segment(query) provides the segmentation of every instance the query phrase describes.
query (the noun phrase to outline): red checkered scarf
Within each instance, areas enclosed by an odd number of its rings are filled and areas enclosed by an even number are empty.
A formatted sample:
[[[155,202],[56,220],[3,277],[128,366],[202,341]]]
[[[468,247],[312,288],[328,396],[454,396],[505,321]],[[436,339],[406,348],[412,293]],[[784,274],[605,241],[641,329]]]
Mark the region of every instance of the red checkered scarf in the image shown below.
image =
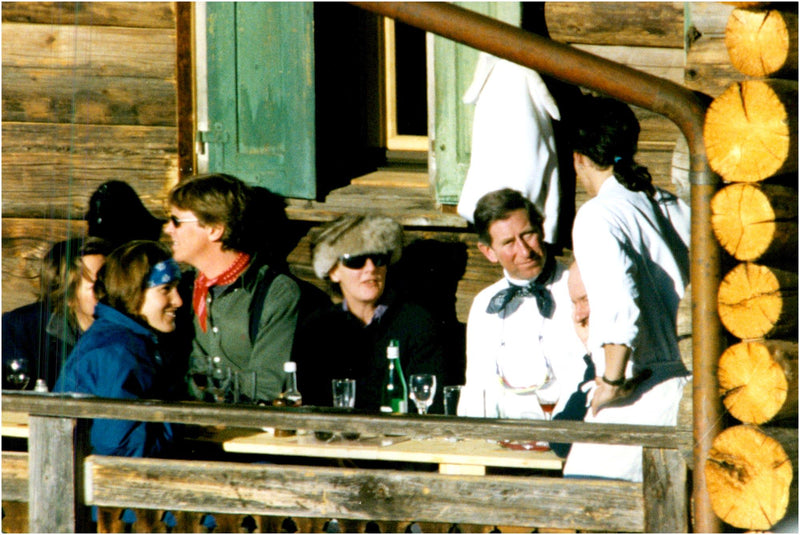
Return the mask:
[[[202,330],[206,332],[207,328],[206,326],[207,310],[206,303],[209,290],[212,286],[219,285],[228,285],[235,281],[246,269],[250,261],[250,256],[242,251],[227,270],[218,276],[212,279],[208,279],[204,274],[200,273],[196,278],[194,282],[193,297],[193,308],[197,317]]]

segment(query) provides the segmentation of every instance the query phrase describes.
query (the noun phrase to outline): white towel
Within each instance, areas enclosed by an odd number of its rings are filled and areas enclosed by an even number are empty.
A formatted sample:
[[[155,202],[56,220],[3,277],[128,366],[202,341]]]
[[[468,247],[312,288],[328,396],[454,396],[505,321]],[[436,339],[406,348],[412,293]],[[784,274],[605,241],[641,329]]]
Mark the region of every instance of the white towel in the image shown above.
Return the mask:
[[[532,70],[481,52],[473,81],[463,97],[463,102],[475,104],[470,165],[457,209],[460,215],[472,223],[476,203],[485,193],[506,187],[517,190],[531,200],[544,217],[544,239],[553,244],[558,238],[557,234],[560,198],[557,154],[551,119],[560,120],[558,107],[538,73]]]

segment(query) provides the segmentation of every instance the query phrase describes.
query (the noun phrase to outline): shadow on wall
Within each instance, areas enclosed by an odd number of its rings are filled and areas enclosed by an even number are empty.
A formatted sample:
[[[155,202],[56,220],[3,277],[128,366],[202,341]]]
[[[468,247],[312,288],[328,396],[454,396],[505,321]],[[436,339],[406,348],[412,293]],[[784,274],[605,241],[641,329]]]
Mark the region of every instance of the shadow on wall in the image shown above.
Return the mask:
[[[456,312],[457,291],[459,282],[465,274],[468,256],[466,243],[429,239],[419,239],[405,246],[402,258],[394,268],[393,280],[398,291],[408,299],[426,308],[440,324],[447,353],[446,357],[447,367],[443,385],[464,384],[465,358],[465,324],[459,322]]]

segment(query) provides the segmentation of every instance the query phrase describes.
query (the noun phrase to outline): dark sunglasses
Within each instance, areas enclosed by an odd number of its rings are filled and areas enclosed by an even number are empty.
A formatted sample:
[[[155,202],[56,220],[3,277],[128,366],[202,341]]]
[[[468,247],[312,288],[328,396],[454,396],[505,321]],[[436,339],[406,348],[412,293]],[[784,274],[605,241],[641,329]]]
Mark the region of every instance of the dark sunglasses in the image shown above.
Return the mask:
[[[364,267],[368,259],[371,260],[375,267],[387,266],[391,258],[391,253],[367,253],[360,255],[352,255],[346,254],[339,258],[339,260],[347,269],[360,269]]]
[[[196,218],[179,218],[174,215],[170,215],[169,220],[175,228],[179,228],[182,223],[195,222],[200,221]]]

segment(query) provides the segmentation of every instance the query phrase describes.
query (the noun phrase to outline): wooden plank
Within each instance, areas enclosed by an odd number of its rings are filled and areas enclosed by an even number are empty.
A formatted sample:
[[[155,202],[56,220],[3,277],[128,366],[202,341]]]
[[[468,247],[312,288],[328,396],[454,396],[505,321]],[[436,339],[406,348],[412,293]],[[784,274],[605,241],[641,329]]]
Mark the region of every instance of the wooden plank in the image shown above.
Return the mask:
[[[576,44],[575,47],[582,50],[633,68],[674,82],[681,85],[683,81],[684,59],[684,53],[683,48],[656,48],[625,46],[607,46],[592,44]]]
[[[36,416],[31,416],[29,423],[29,509],[30,527],[33,532],[47,533],[64,532],[86,532],[91,524],[90,509],[84,505],[82,489],[84,484],[84,458],[89,451],[89,421]]]
[[[28,506],[27,502],[20,502],[3,500],[2,505],[3,516],[2,521],[4,533],[30,533],[28,526]]]
[[[125,28],[119,27],[26,24],[22,23],[4,22],[2,26],[2,67],[17,67],[61,69],[74,76],[83,76],[99,73],[108,76],[122,76],[163,79],[174,79],[176,64],[176,45],[174,29]]]
[[[192,402],[162,403],[149,400],[116,400],[93,398],[77,399],[57,394],[34,396],[6,391],[3,396],[3,410],[11,412],[27,412],[39,415],[53,415],[65,418],[104,418],[181,423],[208,426],[223,425],[242,428],[329,429],[345,432],[357,432],[363,435],[394,434],[412,437],[435,436],[498,440],[498,436],[510,440],[542,440],[550,442],[581,442],[619,444],[637,444],[650,447],[684,449],[690,448],[692,443],[691,430],[666,426],[654,426],[587,423],[576,421],[512,420],[468,418],[460,418],[436,415],[383,415],[359,411],[343,414],[332,408],[320,407],[287,408],[283,407],[258,407],[235,405],[199,404]]]
[[[29,498],[28,491],[29,469],[28,456],[28,452],[20,452],[2,451],[2,488],[3,500],[22,502],[27,502]]]
[[[86,224],[82,221],[76,221],[45,219],[11,219],[3,218],[2,223],[2,312],[8,311],[35,301],[38,294],[41,260],[54,242],[84,235]]]
[[[168,191],[177,181],[176,129],[167,127],[60,125],[4,122],[2,134],[3,217],[40,217],[70,219],[81,219],[86,209],[90,195],[100,184],[110,179],[122,180],[132,184],[146,206],[157,215],[163,213],[163,201]]]
[[[151,503],[175,510],[208,511],[313,517],[479,523],[613,531],[641,531],[643,527],[642,484],[617,481],[565,480],[556,478],[493,476],[456,476],[416,472],[243,464],[239,463],[182,461],[92,456],[87,461],[87,469],[93,480],[86,499],[92,504],[135,507]]]
[[[109,76],[100,72],[77,74],[58,69],[3,67],[3,121],[81,124],[104,124],[166,126],[176,126],[176,88],[174,79],[159,79],[122,76]]]
[[[683,84],[690,89],[702,92],[714,98],[721,94],[734,83],[745,80],[748,78],[733,67],[730,61],[723,37],[702,37],[697,41],[690,44],[687,50],[685,77]]]
[[[463,439],[456,442],[445,438],[427,438],[420,440],[408,440],[405,436],[397,440],[391,437],[371,436],[366,435],[356,440],[347,440],[337,437],[328,442],[317,440],[313,434],[302,432],[290,437],[276,437],[273,432],[260,432],[251,430],[231,429],[214,434],[213,441],[222,443],[224,450],[229,452],[268,455],[277,455],[397,461],[483,467],[488,466],[551,470],[560,470],[564,461],[551,451],[514,451],[503,448],[496,443],[477,439]]]
[[[195,171],[195,133],[197,129],[196,124],[195,103],[196,97],[195,93],[194,66],[195,57],[194,48],[193,16],[194,12],[192,2],[176,2],[176,9],[176,78],[178,137],[177,143],[178,147],[179,173],[180,178],[192,176]]]
[[[66,24],[100,26],[118,26],[148,28],[174,28],[175,3],[171,2],[2,2],[2,20],[4,24],[10,22],[45,24]]]
[[[689,533],[689,513],[688,473],[685,462],[677,450],[661,450],[644,448],[643,455],[644,531],[648,533]]]
[[[640,46],[670,48],[683,48],[683,2],[546,2],[544,6],[547,28],[550,38],[560,42],[609,45]]]

